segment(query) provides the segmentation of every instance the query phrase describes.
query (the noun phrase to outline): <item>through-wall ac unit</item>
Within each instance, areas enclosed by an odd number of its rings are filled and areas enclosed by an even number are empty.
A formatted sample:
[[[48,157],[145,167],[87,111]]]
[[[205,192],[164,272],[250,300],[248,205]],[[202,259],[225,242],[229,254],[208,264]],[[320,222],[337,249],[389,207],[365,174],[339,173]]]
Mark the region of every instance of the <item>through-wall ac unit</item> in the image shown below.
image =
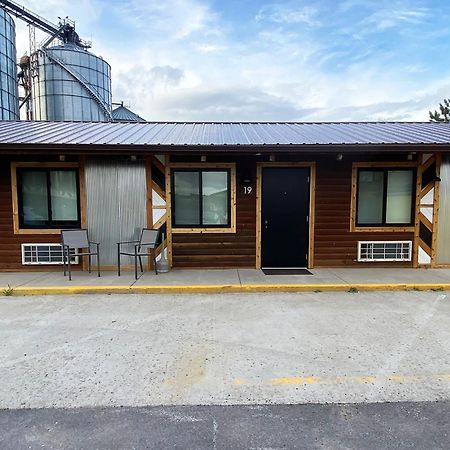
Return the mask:
[[[412,261],[412,241],[358,241],[358,262],[379,262],[383,261],[388,262]]]
[[[63,265],[62,249],[61,245],[56,243],[21,243],[22,265]],[[71,254],[71,264],[78,264],[78,257]],[[71,253],[75,252],[71,249]]]

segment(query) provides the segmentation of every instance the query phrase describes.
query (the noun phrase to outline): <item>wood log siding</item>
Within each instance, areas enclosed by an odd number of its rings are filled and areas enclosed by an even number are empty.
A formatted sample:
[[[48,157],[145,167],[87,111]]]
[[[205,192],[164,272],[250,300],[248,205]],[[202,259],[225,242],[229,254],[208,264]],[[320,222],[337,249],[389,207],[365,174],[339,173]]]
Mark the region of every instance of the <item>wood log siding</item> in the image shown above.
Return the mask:
[[[357,240],[413,240],[413,233],[406,232],[394,233],[382,233],[350,232],[351,174],[353,161],[383,161],[387,156],[381,155],[345,155],[343,161],[337,162],[332,155],[324,155],[317,158],[291,155],[291,161],[316,160],[315,242],[314,267],[412,267],[412,263],[357,263]],[[173,235],[173,257],[174,267],[255,267],[256,261],[256,160],[259,158],[238,156],[227,158],[218,155],[214,158],[208,156],[208,161],[227,162],[236,162],[236,179],[237,183],[236,202],[237,233],[215,234],[204,234],[186,233]],[[59,235],[15,235],[13,229],[10,170],[10,158],[0,158],[0,271],[12,270],[29,271],[50,270],[61,271],[61,266],[22,266],[21,261],[21,243],[29,242],[44,243],[59,242]],[[244,195],[243,175],[252,178],[252,195]],[[393,161],[406,160],[405,155],[390,155]],[[174,157],[175,162],[187,161],[185,157]],[[190,158],[190,162],[200,162],[199,156]]]
[[[60,239],[59,235],[48,235],[36,234],[18,235],[14,235],[11,185],[10,161],[2,158],[0,161],[0,271],[35,271],[39,270],[54,271],[60,271],[62,267],[53,265],[45,266],[24,266],[21,262],[21,243],[58,243]]]
[[[358,161],[384,160],[382,156],[372,158],[365,155],[355,156],[351,160],[348,155],[344,161],[338,162],[331,156],[323,156],[317,159],[315,214],[314,267],[412,267],[412,262],[391,262],[357,263],[357,245],[360,240],[388,241],[397,240],[414,240],[413,232],[350,232],[352,163]],[[256,162],[236,158],[237,180],[237,234],[173,234],[173,257],[174,267],[255,267],[256,239],[256,197],[252,195],[244,195],[242,180],[242,173],[251,173],[254,181],[256,176]],[[254,193],[256,184],[252,183]],[[403,155],[398,159],[406,160]],[[310,157],[304,160],[315,160]],[[300,157],[292,160],[300,161]]]
[[[236,233],[221,233],[213,234],[181,233],[173,234],[173,267],[209,267],[213,268],[230,267],[255,267],[256,251],[256,190],[255,186],[256,168],[254,161],[238,162],[236,168]],[[242,180],[243,174],[252,176],[252,191],[251,195],[245,195]]]
[[[412,262],[395,262],[357,263],[357,243],[361,240],[373,241],[414,240],[414,233],[410,232],[371,232],[350,232],[352,161],[345,161],[337,162],[330,158],[330,160],[322,160],[317,163],[316,187],[315,230],[315,267],[344,267],[348,266],[369,267],[412,267]]]

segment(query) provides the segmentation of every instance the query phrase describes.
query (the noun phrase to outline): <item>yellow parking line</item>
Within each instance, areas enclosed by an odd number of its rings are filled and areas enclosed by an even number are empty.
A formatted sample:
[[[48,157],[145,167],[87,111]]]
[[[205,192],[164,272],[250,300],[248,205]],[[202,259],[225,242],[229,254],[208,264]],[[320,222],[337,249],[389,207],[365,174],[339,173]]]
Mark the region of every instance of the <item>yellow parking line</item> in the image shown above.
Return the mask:
[[[326,378],[328,377],[306,376],[294,376],[280,377],[263,380],[260,379],[250,380],[242,378],[236,378],[233,383],[238,386],[252,385],[253,386],[259,384],[277,386],[287,386],[292,385],[301,386],[313,385],[317,384],[322,385],[357,384],[393,383],[399,384],[418,383],[441,381],[450,381],[450,374],[411,375],[393,374],[383,376],[366,375],[354,376],[341,376]]]

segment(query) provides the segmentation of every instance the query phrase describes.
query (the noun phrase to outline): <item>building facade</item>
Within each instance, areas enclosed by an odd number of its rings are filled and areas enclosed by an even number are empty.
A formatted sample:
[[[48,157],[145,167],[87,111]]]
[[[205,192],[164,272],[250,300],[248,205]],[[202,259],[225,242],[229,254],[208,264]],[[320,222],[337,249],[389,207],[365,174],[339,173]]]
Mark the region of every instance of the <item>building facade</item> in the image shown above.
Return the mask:
[[[93,240],[100,242],[105,268],[115,269],[115,242],[134,239],[142,227],[161,228],[165,238],[158,251],[165,251],[173,268],[274,267],[444,267],[450,265],[450,126],[446,124],[418,123],[263,124],[231,123],[41,123],[15,122],[0,124],[0,270],[61,270],[60,229],[87,227]]]

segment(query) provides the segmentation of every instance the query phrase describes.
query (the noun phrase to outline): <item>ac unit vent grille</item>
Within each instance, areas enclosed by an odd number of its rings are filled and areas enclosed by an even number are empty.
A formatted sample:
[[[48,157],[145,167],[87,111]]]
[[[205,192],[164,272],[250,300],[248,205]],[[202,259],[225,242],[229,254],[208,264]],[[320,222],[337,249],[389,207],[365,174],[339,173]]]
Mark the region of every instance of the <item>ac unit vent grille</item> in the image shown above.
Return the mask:
[[[379,262],[383,261],[388,262],[412,261],[412,241],[388,241],[384,242],[376,241],[358,241],[358,262]]]
[[[22,252],[22,265],[63,265],[62,248],[60,244],[52,243],[27,243],[21,244]],[[72,249],[71,252],[71,264],[78,264],[78,257],[72,254],[76,251]]]

